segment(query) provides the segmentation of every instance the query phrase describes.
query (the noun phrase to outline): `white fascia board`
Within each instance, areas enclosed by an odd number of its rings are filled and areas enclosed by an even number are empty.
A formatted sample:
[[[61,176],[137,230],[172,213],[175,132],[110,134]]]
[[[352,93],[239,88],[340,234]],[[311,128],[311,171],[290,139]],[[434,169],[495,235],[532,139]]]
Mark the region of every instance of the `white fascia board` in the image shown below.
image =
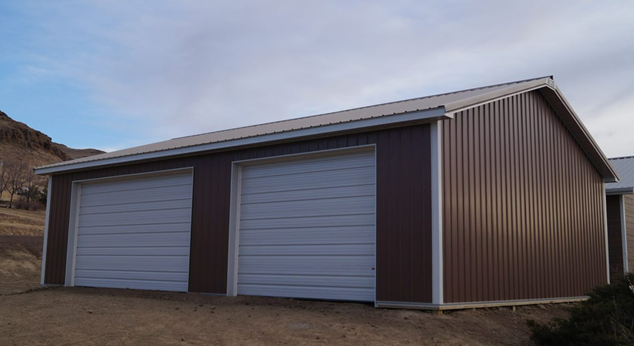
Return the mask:
[[[606,189],[606,194],[609,195],[617,195],[630,194],[634,194],[634,187],[626,187],[624,188],[620,188]]]
[[[324,135],[330,133],[336,133],[391,125],[402,123],[447,118],[444,106],[421,111],[415,111],[401,114],[384,116],[368,119],[336,124],[326,125],[290,131],[212,143],[138,154],[99,160],[74,163],[56,166],[45,166],[34,169],[36,175],[44,175],[117,164],[124,164],[139,161],[171,157],[195,153],[253,145],[286,140],[299,139],[306,137]]]

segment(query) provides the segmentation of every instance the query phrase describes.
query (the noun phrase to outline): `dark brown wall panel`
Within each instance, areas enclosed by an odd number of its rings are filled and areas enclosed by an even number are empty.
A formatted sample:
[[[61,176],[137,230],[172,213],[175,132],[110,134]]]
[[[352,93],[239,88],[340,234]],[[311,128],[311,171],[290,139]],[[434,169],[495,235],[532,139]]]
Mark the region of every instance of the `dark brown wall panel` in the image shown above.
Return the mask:
[[[66,249],[72,181],[185,167],[194,167],[194,183],[189,290],[195,292],[226,293],[231,170],[232,161],[349,147],[368,144],[377,144],[377,299],[387,301],[431,302],[431,253],[430,128],[427,124],[365,133],[348,135],[232,151],[86,171],[53,176],[45,283],[63,285],[66,265]]]
[[[623,246],[622,231],[621,208],[621,195],[612,195],[606,197],[607,205],[608,242],[608,248],[610,271],[610,280],[612,282],[618,277],[623,275]]]
[[[629,272],[634,272],[634,195],[624,195],[625,218],[626,222],[626,231],[627,233],[626,238],[627,242],[628,262],[628,266]]]
[[[530,92],[483,105],[457,114],[454,119],[442,121],[444,277],[444,300],[448,303],[583,296],[595,285],[607,282],[604,223],[604,199],[602,178],[540,93]]]

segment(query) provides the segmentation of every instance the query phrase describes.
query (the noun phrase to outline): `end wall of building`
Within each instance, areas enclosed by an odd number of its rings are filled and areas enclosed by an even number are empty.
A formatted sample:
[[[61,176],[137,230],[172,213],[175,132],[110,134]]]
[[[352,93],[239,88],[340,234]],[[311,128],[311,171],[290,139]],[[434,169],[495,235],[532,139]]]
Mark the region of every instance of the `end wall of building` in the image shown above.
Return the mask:
[[[533,91],[486,104],[456,114],[454,119],[442,121],[442,155],[444,303],[488,302],[585,296],[594,286],[607,282],[604,204],[605,200],[602,178],[580,147],[539,91]]]

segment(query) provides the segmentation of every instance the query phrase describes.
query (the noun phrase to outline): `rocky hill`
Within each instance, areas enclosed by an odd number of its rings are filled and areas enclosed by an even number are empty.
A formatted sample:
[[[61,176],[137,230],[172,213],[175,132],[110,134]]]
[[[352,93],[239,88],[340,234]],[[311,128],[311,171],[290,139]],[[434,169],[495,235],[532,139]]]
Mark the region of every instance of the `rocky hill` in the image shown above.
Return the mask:
[[[14,120],[0,110],[0,159],[12,157],[27,161],[33,166],[37,166],[79,158],[98,154],[103,152],[96,149],[74,149],[58,143],[53,142],[51,138],[45,134],[30,127],[23,123]]]

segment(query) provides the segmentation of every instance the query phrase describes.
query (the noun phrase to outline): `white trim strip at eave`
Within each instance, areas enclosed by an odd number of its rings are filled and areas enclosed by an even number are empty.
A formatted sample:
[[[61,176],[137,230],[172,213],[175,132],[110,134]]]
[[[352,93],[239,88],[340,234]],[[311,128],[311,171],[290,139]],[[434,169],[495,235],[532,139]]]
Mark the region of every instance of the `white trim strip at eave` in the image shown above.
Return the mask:
[[[326,125],[303,129],[257,136],[208,144],[196,145],[179,148],[99,160],[75,163],[49,167],[45,166],[34,170],[35,174],[42,175],[95,167],[168,157],[200,152],[243,146],[259,144],[283,140],[296,139],[313,136],[388,125],[399,123],[423,120],[430,120],[448,117],[443,106],[431,109],[411,112],[395,115],[384,116],[368,119],[337,124]]]

